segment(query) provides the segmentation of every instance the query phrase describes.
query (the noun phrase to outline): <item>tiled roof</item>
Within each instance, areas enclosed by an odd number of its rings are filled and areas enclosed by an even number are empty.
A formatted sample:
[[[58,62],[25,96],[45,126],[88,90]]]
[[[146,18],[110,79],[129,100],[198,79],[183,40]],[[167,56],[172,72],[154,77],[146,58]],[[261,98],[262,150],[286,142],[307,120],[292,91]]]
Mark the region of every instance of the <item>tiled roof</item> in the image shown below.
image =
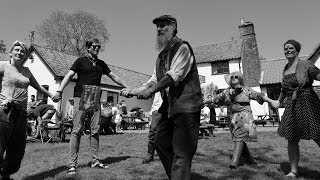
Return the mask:
[[[237,59],[241,57],[241,55],[242,39],[236,39],[234,40],[211,44],[204,45],[193,47],[193,48],[197,63],[203,63],[217,61],[229,60],[233,59]]]
[[[36,45],[32,45],[32,46],[39,54],[42,58],[44,61],[53,72],[56,76],[63,77],[66,75],[73,63],[77,58],[76,56],[70,55],[56,51]],[[149,79],[152,76],[141,73],[108,64],[108,65],[112,72],[116,74],[121,79],[129,86],[134,88],[139,87]],[[120,87],[121,86],[112,81],[109,77],[105,76],[102,76],[102,78],[101,83],[104,84],[112,86]]]
[[[274,59],[270,60],[261,60],[261,69],[262,73],[261,76],[261,80],[260,85],[274,84],[281,83],[282,81],[282,71],[285,66],[287,62],[287,59]],[[304,56],[301,56],[300,59],[302,60],[304,60],[308,57]]]

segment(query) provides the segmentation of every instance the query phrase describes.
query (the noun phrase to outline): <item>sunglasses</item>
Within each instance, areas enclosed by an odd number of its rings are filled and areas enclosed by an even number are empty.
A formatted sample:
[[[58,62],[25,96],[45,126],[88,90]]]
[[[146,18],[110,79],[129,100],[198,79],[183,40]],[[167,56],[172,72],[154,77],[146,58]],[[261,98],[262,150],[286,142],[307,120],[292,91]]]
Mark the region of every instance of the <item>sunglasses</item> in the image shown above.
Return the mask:
[[[240,77],[236,76],[231,76],[231,79],[238,79]]]
[[[157,28],[161,27],[159,28],[164,28],[166,26],[170,24],[168,23],[160,23],[156,25]]]
[[[101,47],[101,45],[92,45],[93,50],[94,49],[98,48],[99,50]]]

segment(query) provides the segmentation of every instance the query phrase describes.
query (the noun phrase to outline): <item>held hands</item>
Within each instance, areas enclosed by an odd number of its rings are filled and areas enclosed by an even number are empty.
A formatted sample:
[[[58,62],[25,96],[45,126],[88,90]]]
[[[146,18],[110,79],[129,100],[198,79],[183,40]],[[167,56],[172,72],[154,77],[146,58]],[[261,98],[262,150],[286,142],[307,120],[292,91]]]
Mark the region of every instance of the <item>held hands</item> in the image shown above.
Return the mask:
[[[150,90],[148,89],[142,91],[138,94],[137,98],[140,99],[148,99],[152,97],[152,94]]]
[[[132,90],[127,88],[125,88],[120,91],[120,95],[126,97],[126,98],[130,98],[133,97]]]
[[[56,92],[52,97],[53,102],[57,103],[58,102],[61,100],[62,96],[62,94],[60,92]]]
[[[276,109],[280,107],[280,103],[279,100],[272,100],[270,103],[270,104],[273,108],[277,108]]]

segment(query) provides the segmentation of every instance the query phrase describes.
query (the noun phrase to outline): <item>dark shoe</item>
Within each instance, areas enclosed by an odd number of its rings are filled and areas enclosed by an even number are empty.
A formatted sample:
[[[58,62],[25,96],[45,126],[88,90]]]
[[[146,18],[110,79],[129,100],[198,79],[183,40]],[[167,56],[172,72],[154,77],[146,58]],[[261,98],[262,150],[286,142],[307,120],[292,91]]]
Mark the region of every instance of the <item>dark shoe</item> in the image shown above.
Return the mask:
[[[67,170],[67,174],[70,175],[76,174],[76,167],[72,166]]]
[[[154,160],[154,156],[150,154],[149,154],[143,159],[142,164],[147,164]]]
[[[231,165],[229,165],[229,168],[232,169],[237,169],[237,166]]]

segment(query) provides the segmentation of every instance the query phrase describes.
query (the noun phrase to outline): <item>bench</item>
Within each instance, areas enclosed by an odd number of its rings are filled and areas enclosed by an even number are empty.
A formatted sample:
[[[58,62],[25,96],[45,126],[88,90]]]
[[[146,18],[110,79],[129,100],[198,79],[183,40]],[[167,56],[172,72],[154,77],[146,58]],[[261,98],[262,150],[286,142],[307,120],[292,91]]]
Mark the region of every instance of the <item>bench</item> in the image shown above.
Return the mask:
[[[214,137],[213,130],[215,129],[215,125],[211,124],[204,124],[199,126],[200,134],[201,136],[202,134],[202,138],[205,138],[205,133],[207,129],[209,133],[210,138],[211,137]]]
[[[263,128],[267,123],[267,121],[266,120],[262,120],[258,119],[259,120],[254,120],[254,123],[257,125],[263,125]]]
[[[127,124],[129,127],[133,127],[135,129],[142,129],[140,130],[145,129],[146,125],[146,124],[150,123],[147,121],[141,121],[137,122],[127,122]]]

